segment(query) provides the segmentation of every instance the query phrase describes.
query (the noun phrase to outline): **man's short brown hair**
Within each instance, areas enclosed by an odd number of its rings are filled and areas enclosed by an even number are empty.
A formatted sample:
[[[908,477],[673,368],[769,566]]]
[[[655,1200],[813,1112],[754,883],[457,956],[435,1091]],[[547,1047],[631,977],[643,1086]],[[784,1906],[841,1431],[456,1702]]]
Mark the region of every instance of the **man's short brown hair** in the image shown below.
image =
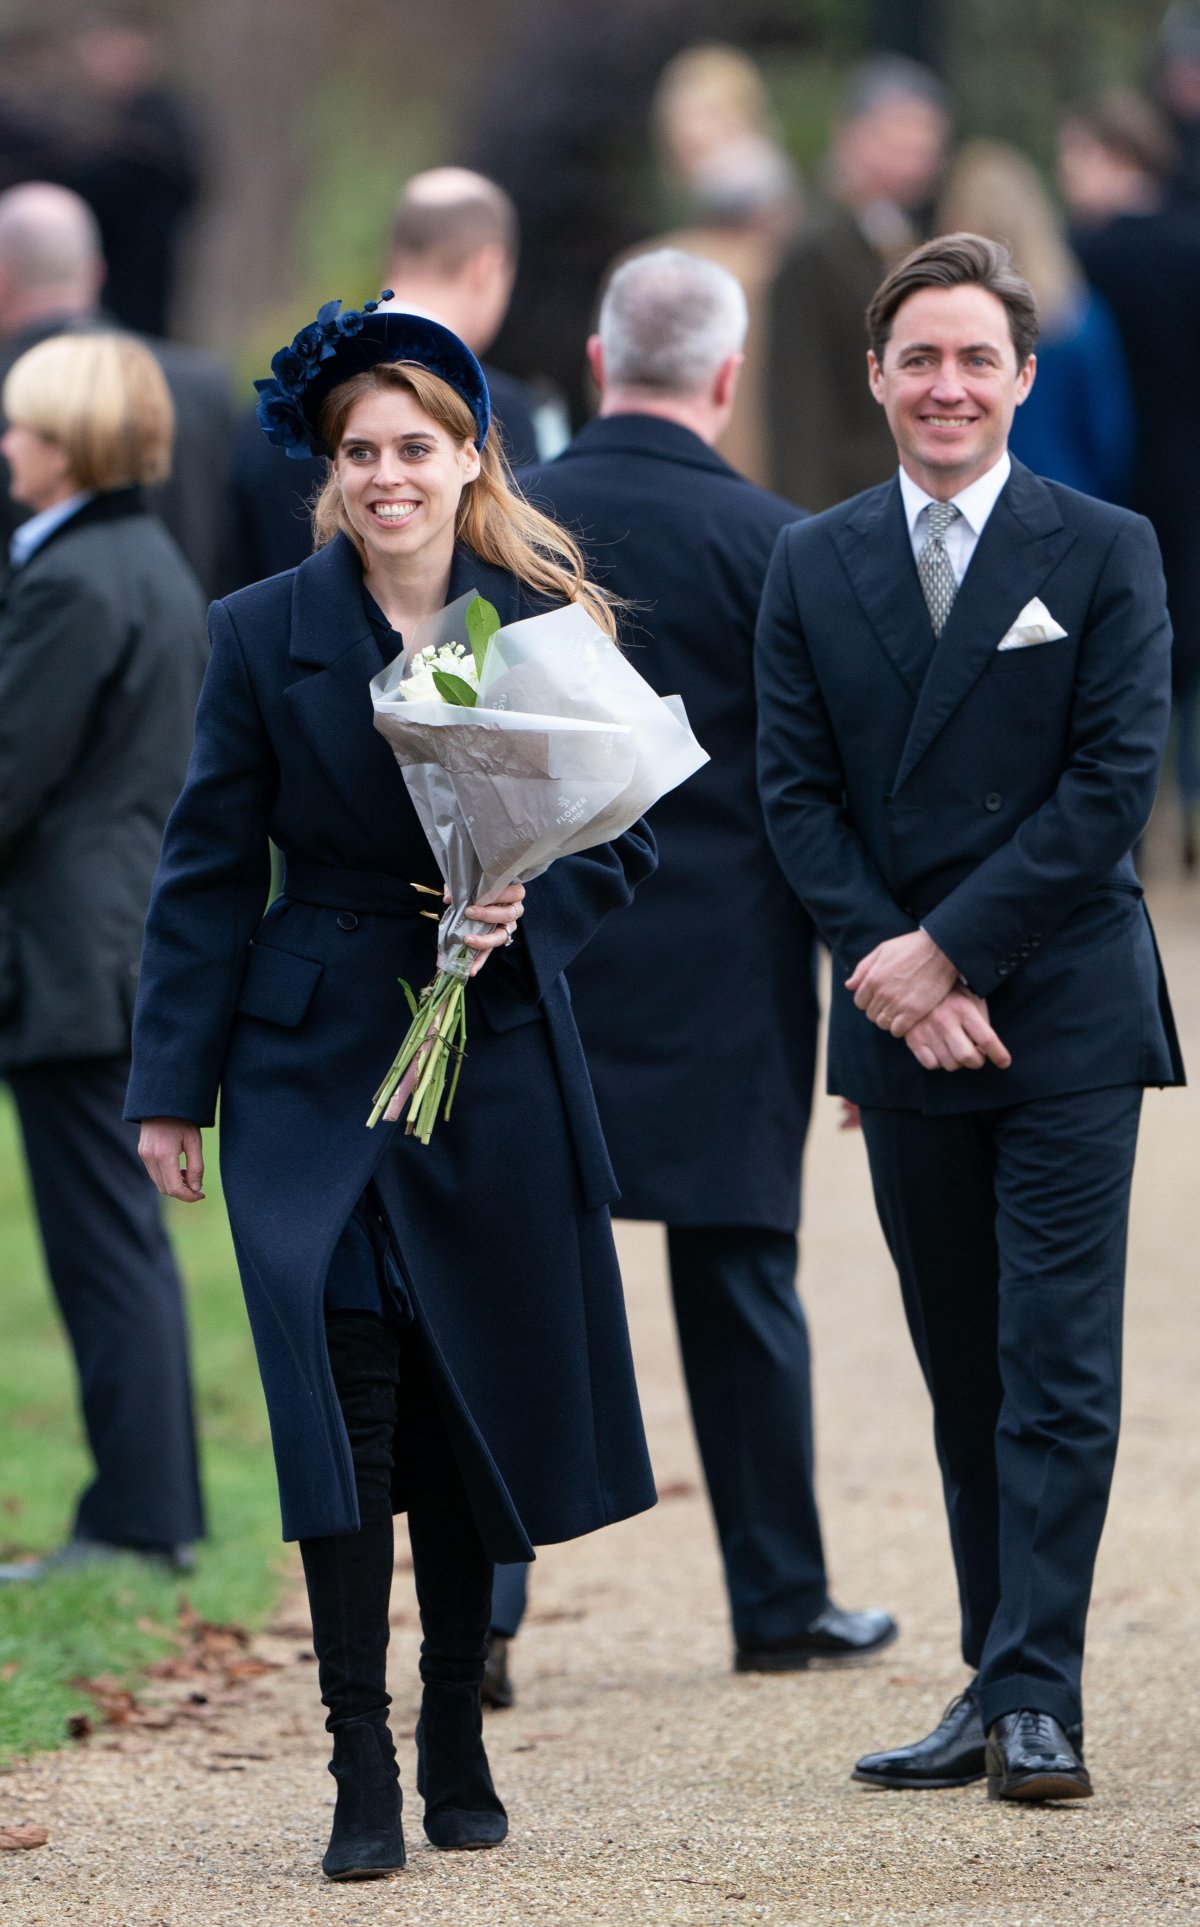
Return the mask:
[[[870,302],[865,317],[870,346],[881,365],[897,311],[908,297],[923,290],[977,285],[997,297],[1005,308],[1018,367],[1022,367],[1033,351],[1039,334],[1036,300],[1028,283],[1016,272],[1010,250],[1001,243],[973,233],[961,232],[934,238],[910,253],[889,272]]]

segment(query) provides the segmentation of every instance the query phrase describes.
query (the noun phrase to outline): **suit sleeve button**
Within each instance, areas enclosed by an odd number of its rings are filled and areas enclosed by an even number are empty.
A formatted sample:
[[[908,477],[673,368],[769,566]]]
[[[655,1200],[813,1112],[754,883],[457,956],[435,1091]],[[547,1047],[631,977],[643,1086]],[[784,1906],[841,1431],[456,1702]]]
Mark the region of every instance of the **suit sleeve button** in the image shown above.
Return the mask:
[[[340,929],[347,932],[355,930],[358,926],[358,917],[353,913],[347,911],[339,914],[337,918],[337,924]]]
[[[1011,966],[1006,959],[997,963],[997,974],[1003,977],[1009,974]]]
[[[984,807],[988,812],[993,813],[1001,809],[1003,802],[1003,798],[999,792],[988,792],[984,798]]]

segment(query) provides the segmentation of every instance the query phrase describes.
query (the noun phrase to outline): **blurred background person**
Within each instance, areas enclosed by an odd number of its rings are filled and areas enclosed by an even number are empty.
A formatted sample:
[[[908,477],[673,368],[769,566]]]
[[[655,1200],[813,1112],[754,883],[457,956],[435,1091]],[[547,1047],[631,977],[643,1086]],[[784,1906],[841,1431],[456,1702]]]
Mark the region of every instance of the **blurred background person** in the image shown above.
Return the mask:
[[[867,385],[863,314],[885,271],[922,237],[923,222],[940,176],[950,123],[946,92],[933,72],[908,59],[886,54],[861,64],[851,76],[838,114],[823,184],[824,194],[782,262],[770,293],[767,377],[772,488],[812,512],[822,510],[888,478],[895,468],[894,449],[886,422]]]
[[[105,302],[109,315],[130,331],[157,337],[168,335],[181,241],[201,188],[201,157],[197,131],[185,99],[167,79],[162,41],[144,7],[115,8],[71,37],[67,53],[76,68],[71,120],[78,151],[62,178],[86,200],[96,216],[106,263]]]
[[[107,269],[95,216],[82,198],[66,188],[46,182],[28,182],[0,194],[0,379],[27,349],[61,330],[109,330],[114,323],[102,304]],[[231,384],[222,362],[205,352],[156,339],[148,344],[167,379],[175,417],[175,458],[170,472],[152,488],[150,499],[209,597],[226,592],[232,563],[231,479],[234,421]],[[6,551],[9,537],[27,511],[23,503],[0,498],[0,543]]]
[[[1128,505],[1133,478],[1134,422],[1132,394],[1121,340],[1107,303],[1089,286],[1067,242],[1061,218],[1032,163],[1014,147],[994,140],[968,142],[955,156],[938,209],[938,232],[975,232],[1008,245],[1018,272],[1034,290],[1039,316],[1036,383],[1014,419],[1009,438],[1010,451],[1037,474],[1115,503]]]
[[[158,336],[169,333],[182,244],[203,185],[200,146],[190,102],[169,77],[162,24],[154,4],[111,4],[103,0],[97,5],[35,14],[24,8],[24,22],[4,35],[0,111],[0,187],[45,179],[78,192],[95,212],[107,265],[106,306],[111,320],[132,331]]]
[[[597,580],[631,607],[625,638],[632,662],[660,694],[679,693],[711,763],[650,813],[660,859],[655,888],[592,940],[570,969],[572,999],[621,1196],[616,1216],[665,1223],[671,1288],[691,1411],[724,1563],[739,1671],[777,1672],[866,1657],[895,1638],[895,1622],[883,1611],[843,1611],[831,1602],[814,1486],[812,1393],[807,1325],[796,1289],[801,1166],[812,1099],[818,1018],[813,928],[783,877],[768,843],[756,782],[752,646],[760,593],[776,538],[798,511],[740,478],[714,450],[731,412],[748,320],[743,292],[727,270],[673,248],[631,259],[611,278],[588,353],[602,408],[557,461],[521,476],[527,495],[579,537]],[[492,1632],[512,1635],[514,1574],[503,1568]],[[695,940],[699,904],[713,967],[697,968]]]
[[[1132,506],[1151,520],[1161,547],[1174,637],[1173,680],[1178,722],[1176,767],[1184,816],[1183,857],[1187,868],[1196,866],[1200,833],[1200,761],[1197,754],[1200,696],[1200,355],[1200,204],[1172,194],[1177,158],[1172,135],[1153,106],[1135,94],[1116,92],[1076,110],[1062,125],[1059,147],[1059,181],[1074,222],[1073,242],[1089,281],[1114,313],[1126,354],[1135,402],[1137,437]]]
[[[1179,0],[1166,11],[1161,25],[1155,55],[1155,90],[1157,99],[1172,128],[1176,140],[1177,162],[1173,185],[1177,194],[1200,201],[1200,5]]]
[[[388,306],[430,315],[464,339],[478,358],[484,355],[505,316],[516,276],[518,253],[517,213],[509,196],[485,177],[458,167],[441,167],[413,177],[402,190],[394,212],[384,282],[394,295]],[[239,583],[243,585],[293,568],[312,553],[311,502],[323,485],[329,466],[318,458],[293,459],[266,440],[251,409],[240,422],[234,476]],[[539,451],[530,394],[523,383],[484,362],[497,428],[511,467],[536,461]]]
[[[799,225],[804,208],[801,181],[775,126],[757,63],[739,49],[716,43],[686,50],[667,64],[651,110],[668,183],[688,220],[649,246],[673,246],[716,262],[737,277],[745,295],[749,318],[742,369],[734,393],[728,422],[719,439],[718,452],[745,477],[764,486],[768,476],[765,379],[766,297],[783,249]]]
[[[132,1551],[174,1570],[191,1565],[190,1546],[204,1531],[181,1286],[154,1192],[137,1155],[138,1130],[122,1119],[142,930],[163,827],[183,781],[207,648],[201,591],[170,535],[146,507],[141,486],[161,482],[170,462],[173,408],[155,356],[132,337],[93,332],[50,338],[31,349],[9,370],[3,389],[9,486],[31,516],[12,536],[14,569],[0,604],[0,1069],[13,1092],[50,1279],[73,1348],[95,1477],[79,1500],[70,1540],[43,1562],[0,1568],[5,1581]]]

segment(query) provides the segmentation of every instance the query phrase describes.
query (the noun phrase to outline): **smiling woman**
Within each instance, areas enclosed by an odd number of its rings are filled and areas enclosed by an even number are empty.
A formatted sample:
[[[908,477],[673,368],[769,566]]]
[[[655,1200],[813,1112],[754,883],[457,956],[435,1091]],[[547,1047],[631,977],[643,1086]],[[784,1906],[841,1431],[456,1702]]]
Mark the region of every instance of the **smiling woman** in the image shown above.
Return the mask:
[[[466,911],[482,972],[470,985],[472,1094],[427,1147],[387,1122],[367,1131],[364,1100],[408,1023],[400,982],[428,978],[437,925],[421,918],[442,882],[400,769],[374,722],[370,685],[422,619],[476,590],[507,624],[577,601],[612,635],[612,610],[585,576],[576,545],[514,492],[493,434],[485,378],[463,342],[427,317],[329,303],[277,357],[260,391],[259,422],[277,444],[329,456],[332,471],[315,513],[321,547],[298,568],[213,606],[211,654],[187,784],[169,825],[147,927],[128,1112],[142,1121],[142,1157],[160,1189],[185,1203],[202,1199],[202,1135],[222,1094],[222,1175],[269,1407],[286,1536],[301,1542],[339,1797],[324,1871],[334,1879],[373,1877],[405,1864],[386,1675],[394,1511],[406,1508],[423,1632],[419,1775],[427,1838],[442,1848],[495,1846],[508,1828],[482,1746],[480,1704],[494,1561],[530,1559],[535,1544],[573,1537],[654,1503],[607,1207],[615,1192],[562,973],[605,915],[626,904],[655,859],[644,825],[556,863],[525,890],[518,883]],[[285,856],[284,886],[265,914],[272,840]]]
[[[465,398],[431,370],[408,360],[380,363],[340,384],[326,399],[318,416],[321,440],[333,453],[332,470],[314,509],[314,534],[319,547],[342,531],[355,546],[374,597],[398,632],[438,605],[425,592],[432,575],[444,576],[444,562],[456,539],[482,560],[504,569],[558,601],[578,601],[611,636],[616,628],[609,600],[585,578],[581,555],[570,537],[513,489],[504,455],[493,433],[476,445],[474,416]]]

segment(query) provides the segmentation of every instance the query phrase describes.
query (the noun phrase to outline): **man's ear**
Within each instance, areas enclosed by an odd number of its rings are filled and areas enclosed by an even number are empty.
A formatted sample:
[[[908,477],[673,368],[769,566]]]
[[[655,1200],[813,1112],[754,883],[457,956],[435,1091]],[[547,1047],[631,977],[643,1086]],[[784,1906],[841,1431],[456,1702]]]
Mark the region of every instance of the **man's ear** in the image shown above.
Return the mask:
[[[723,409],[732,405],[739,378],[745,359],[744,354],[739,351],[727,357],[718,368],[713,384],[712,401],[717,408]]]
[[[1018,373],[1016,395],[1016,405],[1021,406],[1026,400],[1036,378],[1037,368],[1037,360],[1035,355],[1031,353]]]
[[[868,379],[871,392],[876,402],[882,405],[883,401],[883,376],[882,367],[873,349],[868,349],[867,354],[867,361]]]
[[[597,389],[603,394],[605,382],[604,373],[604,359],[601,341],[598,334],[593,334],[588,338],[586,350],[589,369]]]

